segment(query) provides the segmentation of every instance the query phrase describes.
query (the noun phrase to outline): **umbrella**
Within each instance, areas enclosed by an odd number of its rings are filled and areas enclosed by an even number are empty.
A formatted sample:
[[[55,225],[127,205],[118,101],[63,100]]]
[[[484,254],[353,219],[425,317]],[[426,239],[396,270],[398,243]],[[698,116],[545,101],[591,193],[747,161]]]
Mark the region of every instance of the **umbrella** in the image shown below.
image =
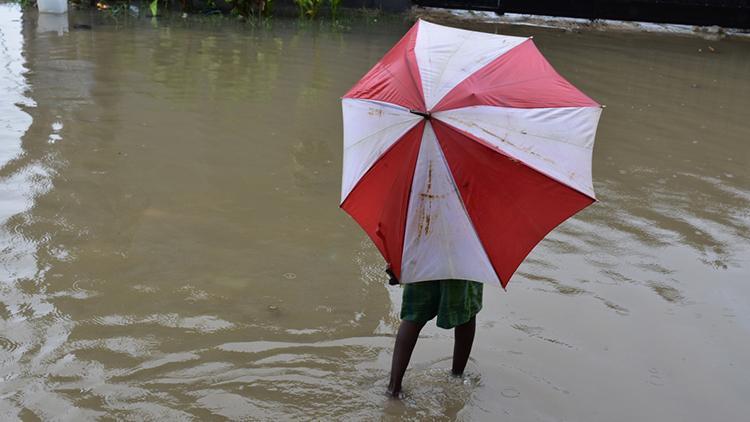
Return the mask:
[[[344,142],[341,207],[355,219],[373,241],[400,282],[407,283],[439,279],[463,279],[498,284],[505,288],[513,273],[538,242],[555,227],[596,200],[591,177],[592,148],[602,107],[559,75],[539,52],[531,38],[497,35],[457,29],[418,20],[402,39],[343,97]]]

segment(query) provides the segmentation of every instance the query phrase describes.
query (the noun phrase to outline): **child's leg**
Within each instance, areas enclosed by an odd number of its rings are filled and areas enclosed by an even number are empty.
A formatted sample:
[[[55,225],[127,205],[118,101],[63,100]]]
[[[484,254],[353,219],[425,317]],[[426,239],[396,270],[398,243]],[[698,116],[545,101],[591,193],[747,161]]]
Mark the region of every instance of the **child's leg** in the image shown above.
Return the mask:
[[[420,332],[425,323],[405,320],[402,320],[396,338],[393,356],[390,381],[388,391],[392,396],[397,397],[401,390],[401,383]]]
[[[466,365],[470,354],[475,333],[476,319],[474,315],[469,321],[461,325],[455,327],[455,332],[454,349],[452,371],[453,375],[459,375],[463,374]]]

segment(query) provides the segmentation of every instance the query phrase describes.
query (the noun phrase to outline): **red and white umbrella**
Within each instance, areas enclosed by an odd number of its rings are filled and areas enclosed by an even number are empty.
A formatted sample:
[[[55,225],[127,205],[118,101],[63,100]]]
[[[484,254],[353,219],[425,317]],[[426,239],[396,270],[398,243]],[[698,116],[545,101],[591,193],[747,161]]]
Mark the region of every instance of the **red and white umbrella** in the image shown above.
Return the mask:
[[[461,279],[500,284],[505,287],[518,266],[538,242],[557,225],[595,201],[591,172],[592,152],[601,106],[561,77],[542,56],[530,38],[497,35],[450,28],[420,20],[342,99],[344,123],[344,144],[341,207],[355,219],[374,242],[402,284],[437,279]]]

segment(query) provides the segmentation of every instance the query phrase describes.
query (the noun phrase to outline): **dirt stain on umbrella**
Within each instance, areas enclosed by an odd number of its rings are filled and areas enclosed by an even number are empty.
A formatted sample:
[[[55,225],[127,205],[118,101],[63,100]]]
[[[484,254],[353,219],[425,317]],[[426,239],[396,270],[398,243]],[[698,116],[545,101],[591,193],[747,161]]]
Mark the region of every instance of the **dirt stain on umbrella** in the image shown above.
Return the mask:
[[[382,117],[383,115],[384,114],[382,109],[376,108],[372,108],[371,106],[368,111],[368,115],[376,117]]]
[[[433,190],[433,161],[429,159],[427,169],[427,177],[425,191],[419,193],[419,204],[417,208],[418,230],[417,235],[417,239],[430,235],[432,223],[439,217],[436,213],[441,207],[434,202],[444,199],[447,194],[435,193]]]
[[[427,177],[425,191],[419,194],[419,204],[417,210],[418,228],[417,239],[428,236],[430,232],[430,227],[433,217],[432,213],[433,207],[432,201],[438,197],[432,193],[432,188],[433,162],[431,159],[428,163]]]

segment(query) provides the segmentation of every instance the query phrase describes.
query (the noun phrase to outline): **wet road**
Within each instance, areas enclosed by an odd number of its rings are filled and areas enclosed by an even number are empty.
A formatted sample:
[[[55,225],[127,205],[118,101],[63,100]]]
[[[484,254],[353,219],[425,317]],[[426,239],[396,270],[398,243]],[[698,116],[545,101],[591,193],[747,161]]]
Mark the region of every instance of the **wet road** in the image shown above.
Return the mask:
[[[750,41],[713,41],[681,36],[563,32],[482,25],[477,29],[532,36],[557,70],[597,101],[606,105],[594,149],[594,180],[599,202],[558,228],[532,252],[511,281],[508,291],[486,289],[472,361],[464,380],[450,378],[451,333],[429,325],[419,343],[405,382],[406,398],[399,402],[384,398],[401,290],[387,286],[380,257],[355,224],[338,207],[341,154],[340,97],[409,27],[399,19],[354,23],[349,31],[280,20],[263,27],[196,19],[149,22],[71,14],[69,21],[22,12],[16,5],[0,5],[0,375],[0,418],[169,420],[305,418],[372,419],[420,418],[472,420],[677,421],[739,420],[750,412],[750,151]],[[92,30],[74,29],[75,23],[92,25]]]

